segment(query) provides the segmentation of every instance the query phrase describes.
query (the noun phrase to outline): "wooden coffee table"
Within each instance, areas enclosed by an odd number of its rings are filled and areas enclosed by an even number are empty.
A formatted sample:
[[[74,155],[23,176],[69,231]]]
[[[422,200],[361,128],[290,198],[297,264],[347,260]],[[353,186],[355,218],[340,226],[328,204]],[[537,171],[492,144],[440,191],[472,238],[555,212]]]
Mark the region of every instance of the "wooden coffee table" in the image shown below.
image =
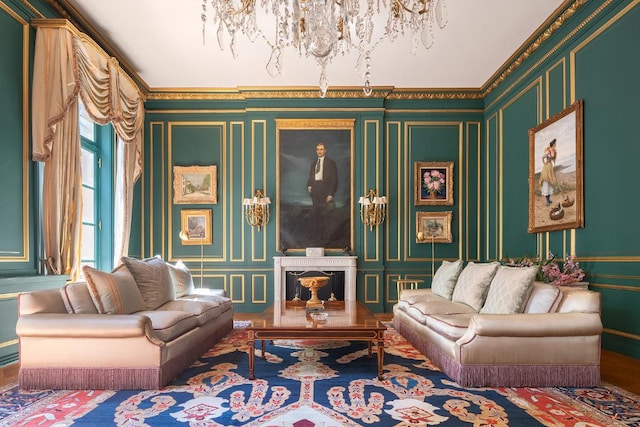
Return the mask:
[[[264,340],[270,340],[287,339],[292,340],[301,339],[363,341],[368,342],[370,357],[372,353],[372,343],[376,342],[377,346],[378,366],[378,379],[383,380],[384,342],[384,332],[386,328],[363,304],[357,301],[347,301],[325,302],[324,310],[328,315],[325,322],[314,322],[305,307],[305,302],[284,301],[273,305],[268,308],[247,328],[249,349],[249,379],[254,381],[255,340],[261,340],[262,358],[265,359]]]

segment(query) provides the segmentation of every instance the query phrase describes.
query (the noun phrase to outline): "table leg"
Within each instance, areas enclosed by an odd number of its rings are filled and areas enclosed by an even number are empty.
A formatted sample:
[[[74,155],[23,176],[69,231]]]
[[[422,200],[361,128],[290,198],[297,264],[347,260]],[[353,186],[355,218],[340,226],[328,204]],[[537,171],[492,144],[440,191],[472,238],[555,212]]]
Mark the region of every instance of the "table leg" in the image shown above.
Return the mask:
[[[368,341],[368,356],[371,357],[372,355],[372,341]]]
[[[249,340],[248,344],[249,348],[249,377],[250,381],[255,379],[254,372],[254,367],[255,345],[255,341],[254,336],[252,332],[249,332]]]
[[[261,355],[262,359],[266,359],[265,352],[265,340],[261,340]]]
[[[377,350],[378,348],[378,379],[382,381],[383,380],[384,380],[383,368],[384,364],[384,333],[380,331],[379,335],[378,340]]]

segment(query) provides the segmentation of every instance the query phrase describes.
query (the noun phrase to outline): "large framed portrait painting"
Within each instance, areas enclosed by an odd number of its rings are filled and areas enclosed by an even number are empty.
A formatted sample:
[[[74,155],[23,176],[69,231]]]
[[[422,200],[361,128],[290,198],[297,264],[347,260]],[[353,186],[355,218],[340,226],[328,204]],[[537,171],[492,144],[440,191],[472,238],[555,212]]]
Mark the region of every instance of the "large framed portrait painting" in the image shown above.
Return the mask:
[[[534,233],[566,229],[579,228],[584,226],[583,179],[583,101],[579,100],[561,112],[555,115],[529,131],[529,220],[528,233]]]
[[[354,119],[277,119],[277,219],[277,251],[294,251],[315,247],[344,250],[353,247],[352,235],[353,223],[353,177]]]

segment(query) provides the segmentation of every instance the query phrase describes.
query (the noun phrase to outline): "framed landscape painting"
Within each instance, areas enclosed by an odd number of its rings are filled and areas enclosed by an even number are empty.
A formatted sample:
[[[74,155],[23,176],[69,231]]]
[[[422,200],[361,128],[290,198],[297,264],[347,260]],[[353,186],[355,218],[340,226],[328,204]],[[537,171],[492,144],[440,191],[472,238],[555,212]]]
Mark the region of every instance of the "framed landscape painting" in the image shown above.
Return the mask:
[[[452,211],[444,211],[440,212],[416,212],[416,243],[450,243],[453,241],[451,228],[452,216]]]
[[[173,204],[217,204],[217,165],[209,166],[174,166],[174,183],[173,187],[174,191],[173,200]]]
[[[528,233],[534,233],[558,230],[584,227],[583,177],[583,101],[579,100],[566,109],[550,118],[529,131],[529,216]]]
[[[318,247],[343,251],[347,248],[353,248],[353,165],[354,129],[355,119],[276,119],[277,133],[276,173],[277,177],[277,250],[284,252],[288,250],[297,251]]]
[[[414,200],[414,205],[453,205],[453,162],[414,162],[414,179],[415,183]]]

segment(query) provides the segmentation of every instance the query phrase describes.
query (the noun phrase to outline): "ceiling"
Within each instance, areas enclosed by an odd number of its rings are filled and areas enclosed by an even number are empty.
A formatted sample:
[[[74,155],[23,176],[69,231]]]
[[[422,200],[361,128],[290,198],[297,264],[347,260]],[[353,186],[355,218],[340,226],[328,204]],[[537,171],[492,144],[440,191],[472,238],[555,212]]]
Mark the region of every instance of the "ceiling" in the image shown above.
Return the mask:
[[[321,70],[313,59],[301,57],[293,50],[284,51],[284,71],[280,77],[272,78],[265,70],[271,52],[262,39],[252,44],[241,36],[238,40],[238,55],[234,60],[229,49],[219,50],[215,29],[210,22],[206,27],[204,43],[201,18],[202,0],[114,0],[106,1],[84,0],[66,0],[73,10],[117,52],[116,57],[131,70],[151,89],[177,89],[254,87],[286,87],[317,86]],[[435,44],[428,51],[420,45],[415,56],[410,55],[409,36],[392,42],[385,41],[373,52],[371,64],[371,85],[401,88],[481,88],[505,63],[567,0],[446,0],[449,24],[443,29],[435,27]],[[358,55],[352,52],[349,56],[337,57],[327,69],[330,88],[337,86],[359,87],[364,79],[354,70]]]

